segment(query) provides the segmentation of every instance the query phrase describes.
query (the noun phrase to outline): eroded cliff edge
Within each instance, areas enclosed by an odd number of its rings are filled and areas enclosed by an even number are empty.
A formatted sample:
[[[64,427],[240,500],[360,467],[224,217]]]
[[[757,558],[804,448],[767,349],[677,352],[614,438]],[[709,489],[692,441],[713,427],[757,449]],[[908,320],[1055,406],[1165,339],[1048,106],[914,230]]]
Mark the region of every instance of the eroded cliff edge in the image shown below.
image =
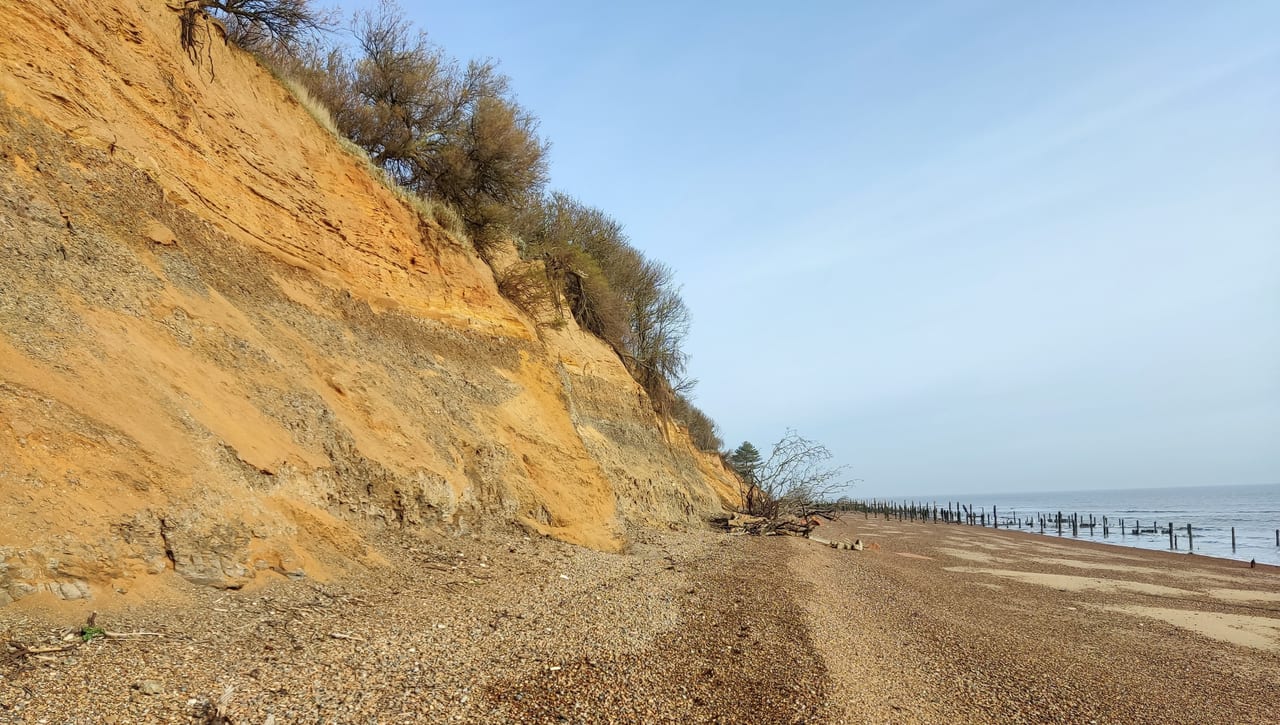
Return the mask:
[[[489,522],[512,522],[575,543],[616,551],[629,523],[692,523],[718,510],[733,494],[732,480],[715,458],[696,451],[680,429],[660,421],[611,348],[572,327],[538,329],[498,293],[489,268],[470,249],[404,204],[337,143],[256,60],[210,36],[196,64],[178,48],[178,16],[161,0],[44,0],[5,4],[0,31],[0,517],[0,604],[26,596],[99,597],[169,573],[220,587],[276,575],[319,576],[346,566],[381,565],[364,536],[374,527],[471,529]]]

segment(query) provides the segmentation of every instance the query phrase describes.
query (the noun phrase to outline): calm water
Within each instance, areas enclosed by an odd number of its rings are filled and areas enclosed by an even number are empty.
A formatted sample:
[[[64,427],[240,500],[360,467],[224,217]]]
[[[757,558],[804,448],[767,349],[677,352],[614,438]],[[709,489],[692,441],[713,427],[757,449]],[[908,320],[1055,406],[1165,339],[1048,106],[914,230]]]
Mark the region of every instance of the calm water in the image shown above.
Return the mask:
[[[1169,550],[1168,533],[1132,535],[1135,518],[1148,530],[1155,521],[1163,531],[1171,521],[1178,538],[1178,551],[1187,552],[1186,525],[1192,524],[1194,552],[1203,555],[1280,565],[1280,547],[1276,546],[1276,530],[1280,528],[1280,484],[1249,486],[1194,487],[1007,494],[985,494],[954,496],[950,500],[986,510],[989,520],[993,504],[997,507],[1002,522],[1016,515],[1024,519],[1061,511],[1064,517],[1077,511],[1085,522],[1092,513],[1098,523],[1093,532],[1081,527],[1078,538],[1120,545],[1160,550]],[[946,496],[915,499],[919,503],[936,501],[940,508],[945,506]],[[1103,515],[1109,518],[1112,533],[1104,539],[1102,532]],[[1231,529],[1236,528],[1236,552],[1231,551]],[[1045,535],[1057,537],[1056,528],[1046,524]],[[1126,531],[1122,537],[1118,521],[1125,519]],[[1070,525],[1064,522],[1064,538],[1070,538]],[[1039,532],[1038,522],[1033,530]]]

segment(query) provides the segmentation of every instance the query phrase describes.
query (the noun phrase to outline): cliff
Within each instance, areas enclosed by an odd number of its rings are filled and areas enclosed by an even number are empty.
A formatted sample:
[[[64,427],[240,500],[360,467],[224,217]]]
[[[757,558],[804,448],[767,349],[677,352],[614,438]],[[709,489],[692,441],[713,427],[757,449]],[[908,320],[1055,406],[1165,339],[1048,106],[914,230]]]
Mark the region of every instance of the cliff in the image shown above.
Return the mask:
[[[4,4],[0,26],[0,517],[0,605],[22,597],[106,598],[178,575],[190,581],[233,588],[278,575],[322,578],[347,567],[383,565],[369,534],[381,528],[467,532],[497,521],[606,551],[622,549],[628,524],[688,524],[719,510],[735,489],[718,459],[696,451],[680,428],[660,420],[611,349],[571,326],[541,329],[498,294],[491,271],[470,249],[400,200],[324,130],[256,59],[222,42],[215,28],[199,28],[206,40],[197,63],[179,48],[179,17],[161,0],[43,0]]]

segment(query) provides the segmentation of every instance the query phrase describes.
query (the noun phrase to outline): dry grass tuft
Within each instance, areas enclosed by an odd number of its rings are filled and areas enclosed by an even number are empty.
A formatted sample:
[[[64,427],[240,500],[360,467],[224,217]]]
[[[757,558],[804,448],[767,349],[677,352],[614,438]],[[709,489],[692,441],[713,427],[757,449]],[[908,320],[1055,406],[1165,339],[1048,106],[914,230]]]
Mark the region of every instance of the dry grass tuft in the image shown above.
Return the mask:
[[[316,122],[332,135],[341,139],[345,139],[338,130],[330,110],[308,90],[306,86],[294,78],[278,72],[273,71],[273,73]],[[359,154],[367,159],[367,155],[361,150]],[[351,147],[358,148],[353,143]],[[272,67],[267,63],[268,68]]]

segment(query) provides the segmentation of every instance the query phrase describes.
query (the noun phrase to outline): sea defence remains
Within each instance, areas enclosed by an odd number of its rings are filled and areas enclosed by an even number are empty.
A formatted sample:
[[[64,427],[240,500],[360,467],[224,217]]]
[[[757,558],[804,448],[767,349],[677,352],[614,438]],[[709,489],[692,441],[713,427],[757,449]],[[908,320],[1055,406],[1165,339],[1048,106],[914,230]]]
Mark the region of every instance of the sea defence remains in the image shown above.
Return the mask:
[[[952,524],[983,528],[1026,530],[1048,535],[1080,537],[1082,532],[1091,537],[1100,536],[1105,542],[1148,549],[1157,548],[1153,544],[1157,539],[1166,540],[1168,550],[1195,553],[1197,531],[1205,532],[1191,523],[1127,517],[1097,516],[1093,513],[1055,511],[1023,513],[1006,509],[1002,514],[997,504],[987,508],[956,502],[904,502],[871,499],[843,503],[841,509],[863,514],[864,519],[875,517],[887,520]],[[1223,535],[1228,537],[1231,553],[1238,551],[1236,525],[1224,527]],[[1280,527],[1272,530],[1276,550],[1280,553]],[[1216,546],[1209,555],[1220,554]]]

